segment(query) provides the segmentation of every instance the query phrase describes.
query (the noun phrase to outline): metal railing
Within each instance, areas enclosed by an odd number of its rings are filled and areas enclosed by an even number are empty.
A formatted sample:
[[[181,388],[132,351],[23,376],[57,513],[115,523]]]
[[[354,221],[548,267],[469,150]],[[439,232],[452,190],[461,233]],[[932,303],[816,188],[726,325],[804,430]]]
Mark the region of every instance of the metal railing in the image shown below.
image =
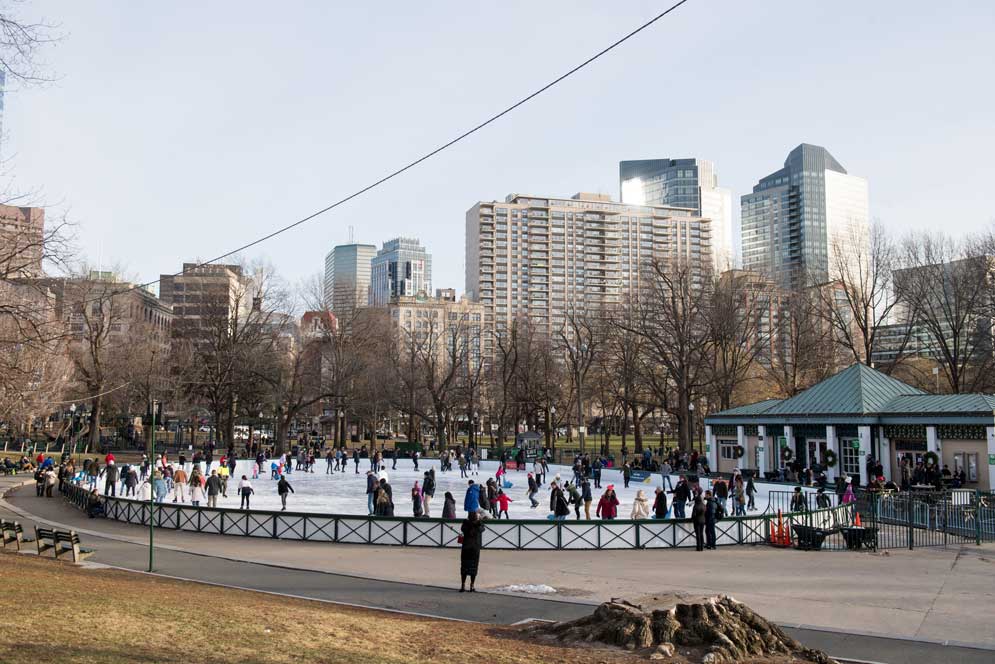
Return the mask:
[[[459,548],[460,519],[366,516],[198,507],[183,504],[156,503],[154,524],[161,528],[215,534],[340,543]],[[488,520],[483,533],[483,548],[526,550],[604,550],[695,547],[694,527],[690,519],[653,520]],[[719,545],[767,544],[778,527],[778,514],[762,514],[743,517],[725,517],[716,523],[716,540]],[[125,498],[101,496],[106,518],[148,527],[150,508],[149,502]],[[837,528],[851,523],[852,510],[849,505],[798,514],[783,514],[782,523],[788,528],[797,523],[823,528]],[[86,509],[90,495],[85,488],[69,482],[65,498],[79,509]]]

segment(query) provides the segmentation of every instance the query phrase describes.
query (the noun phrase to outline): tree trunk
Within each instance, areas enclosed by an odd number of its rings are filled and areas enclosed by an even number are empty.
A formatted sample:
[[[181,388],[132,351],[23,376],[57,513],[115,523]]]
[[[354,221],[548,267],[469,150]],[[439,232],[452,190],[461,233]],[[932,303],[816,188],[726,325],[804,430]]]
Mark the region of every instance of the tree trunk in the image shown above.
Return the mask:
[[[97,396],[92,401],[92,410],[90,414],[89,427],[90,425],[88,449],[89,453],[95,453],[99,450],[100,440],[100,427],[102,412],[102,407],[103,401],[101,396]]]
[[[635,405],[632,406],[632,412],[634,429],[633,433],[634,437],[634,449],[636,454],[642,454],[643,450],[642,423],[638,413],[638,407]]]

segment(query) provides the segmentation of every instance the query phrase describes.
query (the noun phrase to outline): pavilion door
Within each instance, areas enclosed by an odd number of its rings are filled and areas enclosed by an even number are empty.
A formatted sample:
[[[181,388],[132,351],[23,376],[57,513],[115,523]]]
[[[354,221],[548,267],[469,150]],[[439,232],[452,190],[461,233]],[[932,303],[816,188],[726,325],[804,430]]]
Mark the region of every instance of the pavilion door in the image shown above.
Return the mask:
[[[824,464],[827,445],[826,441],[814,440],[807,440],[807,456],[804,462],[807,467],[811,468],[815,466]]]

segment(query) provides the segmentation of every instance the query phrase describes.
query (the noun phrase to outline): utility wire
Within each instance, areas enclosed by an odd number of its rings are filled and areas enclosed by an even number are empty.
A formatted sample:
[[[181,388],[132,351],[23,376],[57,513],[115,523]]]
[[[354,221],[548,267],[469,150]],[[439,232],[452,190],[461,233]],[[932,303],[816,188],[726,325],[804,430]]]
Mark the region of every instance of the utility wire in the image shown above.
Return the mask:
[[[680,0],[668,8],[553,80],[470,129],[374,182],[321,209],[258,238],[211,259],[195,264],[194,269],[212,264],[269,240],[308,222],[380,186],[469,137],[530,101],[594,62],[687,3],[690,0]],[[110,293],[109,297],[128,292],[136,288],[147,288],[162,281],[161,278]],[[182,270],[169,276],[181,276],[186,271]],[[106,295],[83,303],[103,299]]]

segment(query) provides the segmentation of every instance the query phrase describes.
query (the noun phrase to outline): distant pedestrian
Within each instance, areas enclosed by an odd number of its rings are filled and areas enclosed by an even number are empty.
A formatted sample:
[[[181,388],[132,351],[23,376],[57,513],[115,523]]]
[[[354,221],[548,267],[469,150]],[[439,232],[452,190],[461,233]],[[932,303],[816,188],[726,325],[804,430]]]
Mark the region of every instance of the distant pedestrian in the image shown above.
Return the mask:
[[[705,504],[700,495],[695,495],[691,513],[691,520],[693,525],[696,545],[696,551],[700,552],[704,550],[705,540],[704,533],[706,521],[705,508]]]
[[[456,503],[452,493],[447,491],[444,495],[444,501],[442,513],[442,519],[456,519]]]

